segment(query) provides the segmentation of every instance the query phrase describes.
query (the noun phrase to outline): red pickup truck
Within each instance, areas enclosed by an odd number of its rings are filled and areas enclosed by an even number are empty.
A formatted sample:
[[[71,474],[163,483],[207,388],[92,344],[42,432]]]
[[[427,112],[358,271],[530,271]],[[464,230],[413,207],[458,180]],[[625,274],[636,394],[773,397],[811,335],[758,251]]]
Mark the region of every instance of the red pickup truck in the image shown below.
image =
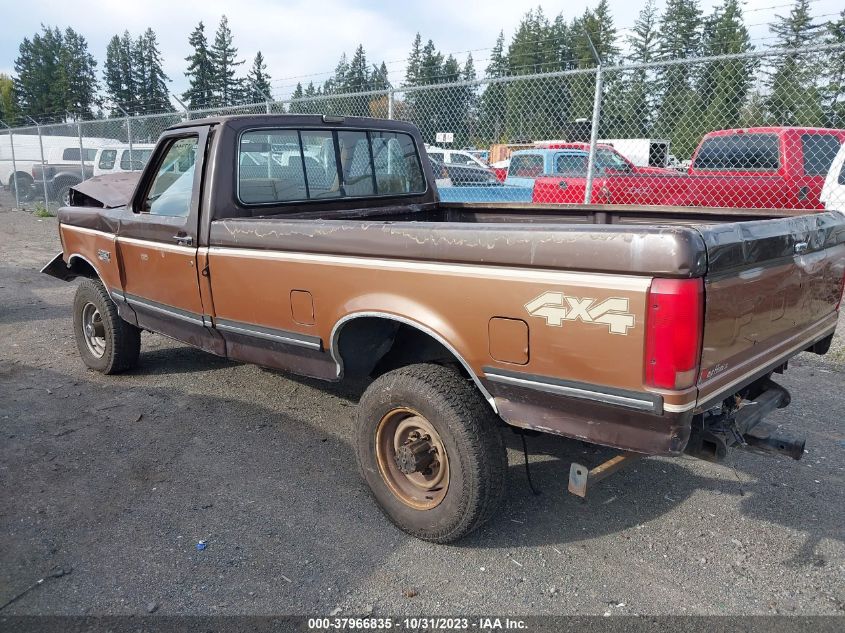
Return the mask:
[[[845,130],[816,128],[780,127],[767,127],[716,131],[705,135],[695,152],[687,173],[637,173],[623,169],[598,169],[593,184],[592,202],[606,204],[668,205],[742,208],[823,209],[819,196],[830,164],[845,139]],[[536,203],[582,203],[586,173],[567,177],[549,177],[536,179],[532,201]]]

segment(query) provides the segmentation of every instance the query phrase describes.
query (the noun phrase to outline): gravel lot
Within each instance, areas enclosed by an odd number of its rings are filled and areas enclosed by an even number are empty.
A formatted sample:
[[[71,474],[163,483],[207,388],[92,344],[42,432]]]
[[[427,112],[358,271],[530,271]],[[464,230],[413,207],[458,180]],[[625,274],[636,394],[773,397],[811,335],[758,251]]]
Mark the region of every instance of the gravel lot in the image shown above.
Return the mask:
[[[84,369],[72,338],[69,308],[75,287],[37,273],[59,249],[56,220],[13,210],[6,195],[0,207],[0,604],[59,566],[69,573],[49,580],[3,610],[3,614],[363,614],[835,614],[845,611],[845,350],[841,335],[828,357],[800,356],[781,381],[793,393],[793,405],[771,418],[791,431],[807,435],[808,455],[800,462],[735,452],[729,464],[716,465],[685,458],[644,460],[606,480],[585,504],[565,491],[570,461],[597,462],[605,455],[553,437],[529,438],[533,477],[543,495],[532,496],[527,487],[518,436],[509,436],[510,477],[507,501],[495,521],[455,546],[433,546],[408,537],[384,520],[358,475],[349,443],[351,418],[363,385],[331,386],[218,359],[156,335],[143,335],[141,366],[129,374],[107,378]],[[209,542],[204,552],[194,548],[199,539]]]

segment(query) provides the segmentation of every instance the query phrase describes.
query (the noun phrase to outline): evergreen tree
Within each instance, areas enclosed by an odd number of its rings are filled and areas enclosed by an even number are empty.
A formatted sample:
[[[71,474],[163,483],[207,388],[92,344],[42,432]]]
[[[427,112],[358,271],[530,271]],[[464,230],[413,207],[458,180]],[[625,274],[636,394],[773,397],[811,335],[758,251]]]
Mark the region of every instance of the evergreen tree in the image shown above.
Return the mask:
[[[241,83],[236,77],[236,68],[245,62],[236,60],[238,50],[233,44],[233,36],[229,27],[227,17],[223,15],[215,35],[215,39],[210,49],[210,60],[213,71],[212,78],[213,101],[215,105],[220,106],[230,105],[241,98]]]
[[[479,105],[479,130],[481,137],[487,141],[495,143],[502,141],[504,137],[507,112],[507,105],[506,84],[493,82],[486,84],[481,95]],[[505,41],[504,34],[501,30],[491,51],[489,61],[485,70],[487,79],[503,78],[507,73],[508,63],[504,51]]]
[[[824,119],[820,91],[816,84],[817,77],[821,74],[821,67],[807,56],[794,53],[788,53],[776,59],[768,84],[770,93],[767,102],[767,106],[774,123],[778,125],[821,125]],[[820,35],[820,28],[812,19],[809,0],[797,0],[787,17],[776,16],[775,22],[770,26],[770,30],[776,37],[778,46],[786,48],[797,48],[807,45]]]
[[[104,67],[104,81],[107,100],[112,103],[111,112],[113,116],[120,115],[120,110],[113,104],[121,104],[130,102],[133,98],[127,94],[128,86],[122,72],[121,55],[122,50],[120,36],[114,35],[108,43],[106,51],[106,59]]]
[[[370,90],[387,90],[390,88],[389,75],[386,63],[383,61],[379,67],[374,66],[370,81]]]
[[[62,92],[62,105],[65,110],[82,119],[94,119],[94,107],[100,104],[97,96],[98,84],[96,73],[97,62],[89,52],[87,42],[84,37],[71,28],[67,28],[64,34],[59,56],[59,72],[56,78]]]
[[[271,78],[267,73],[266,65],[262,52],[258,51],[255,56],[252,66],[247,76],[247,100],[251,103],[258,103],[267,100],[272,94]],[[301,97],[302,88],[301,84],[297,84]]]
[[[630,72],[626,79],[626,84],[624,105],[625,109],[624,136],[639,137],[649,137],[652,123],[652,114],[656,108],[656,101],[653,88],[655,78],[654,71],[644,68],[638,68]],[[657,31],[658,15],[655,0],[647,0],[645,5],[641,10],[632,30],[632,35],[628,36],[627,41],[630,50],[629,61],[633,64],[645,64],[653,62],[658,53],[658,35]]]
[[[127,29],[120,38],[120,53],[118,58],[119,62],[120,72],[126,87],[125,90],[124,99],[120,104],[123,109],[132,112],[138,102],[139,86],[139,70],[136,65],[138,60],[136,45]]]
[[[63,119],[66,110],[61,82],[56,80],[63,74],[60,68],[63,43],[62,33],[56,28],[42,26],[42,32],[34,35],[31,40],[25,37],[19,48],[19,55],[14,65],[17,76],[15,86],[22,112],[39,121],[48,121],[57,116]]]
[[[13,126],[19,115],[19,110],[15,91],[14,82],[10,76],[0,72],[0,119],[8,125]]]
[[[422,53],[421,49],[422,45],[420,33],[418,32],[415,36],[407,62],[405,82],[406,86],[414,86],[418,85]]]
[[[673,148],[678,155],[689,156],[699,139],[698,126],[689,129],[690,122],[701,118],[701,105],[697,100],[697,94],[694,89],[693,64],[681,63],[660,68],[657,72],[657,91],[660,99],[655,130],[657,136],[672,139]],[[659,58],[667,60],[678,60],[692,58],[699,54],[701,49],[701,31],[702,19],[698,0],[667,0],[665,9],[660,19],[659,30]]]
[[[356,49],[348,68],[345,78],[344,87],[344,92],[359,92],[368,90],[370,82],[370,74],[365,52],[363,46],[359,44]]]
[[[164,72],[156,34],[151,28],[147,28],[145,32],[138,38],[136,45],[135,61],[137,94],[136,95],[136,111],[140,113],[153,112],[172,111],[167,84],[169,79]]]
[[[741,114],[747,101],[754,71],[757,65],[755,60],[741,59],[733,59],[710,63],[705,66],[700,80],[698,90],[700,102],[705,111],[701,123],[701,135],[707,131],[735,127],[739,124]],[[737,0],[724,0],[722,5],[716,8],[713,14],[705,20],[703,32],[703,52],[705,56],[713,56],[745,53],[753,49],[748,32],[743,21],[742,11]]]
[[[826,116],[826,126],[840,128],[845,127],[845,10],[842,10],[837,20],[828,22],[826,28],[825,43],[839,45],[840,49],[830,51],[827,55],[826,63],[827,77],[823,93]]]
[[[193,53],[185,59],[189,62],[188,70],[185,74],[189,81],[189,89],[181,96],[191,108],[206,108],[212,105],[214,97],[214,68],[202,20],[191,34],[189,38],[189,43],[193,49]]]

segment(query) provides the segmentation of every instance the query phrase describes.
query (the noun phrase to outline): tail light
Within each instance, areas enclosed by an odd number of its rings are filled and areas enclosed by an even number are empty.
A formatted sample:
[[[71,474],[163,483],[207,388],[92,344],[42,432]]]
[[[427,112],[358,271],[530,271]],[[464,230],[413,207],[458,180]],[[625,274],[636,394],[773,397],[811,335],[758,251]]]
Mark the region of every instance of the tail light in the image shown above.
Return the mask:
[[[653,279],[648,295],[645,371],[645,383],[656,388],[683,389],[694,385],[698,374],[703,328],[704,293],[702,279],[658,279]]]

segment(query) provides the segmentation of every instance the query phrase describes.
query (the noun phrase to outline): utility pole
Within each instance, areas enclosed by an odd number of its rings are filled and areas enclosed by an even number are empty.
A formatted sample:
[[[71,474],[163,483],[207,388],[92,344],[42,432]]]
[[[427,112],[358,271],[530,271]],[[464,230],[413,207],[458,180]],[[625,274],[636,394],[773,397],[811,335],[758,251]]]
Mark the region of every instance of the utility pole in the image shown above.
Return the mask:
[[[601,113],[603,82],[603,78],[602,74],[603,66],[602,61],[590,37],[589,33],[585,27],[584,32],[590,47],[591,52],[597,64],[594,100],[591,127],[591,133],[588,160],[587,176],[585,190],[585,195],[584,204],[590,204],[592,197],[597,140]]]

